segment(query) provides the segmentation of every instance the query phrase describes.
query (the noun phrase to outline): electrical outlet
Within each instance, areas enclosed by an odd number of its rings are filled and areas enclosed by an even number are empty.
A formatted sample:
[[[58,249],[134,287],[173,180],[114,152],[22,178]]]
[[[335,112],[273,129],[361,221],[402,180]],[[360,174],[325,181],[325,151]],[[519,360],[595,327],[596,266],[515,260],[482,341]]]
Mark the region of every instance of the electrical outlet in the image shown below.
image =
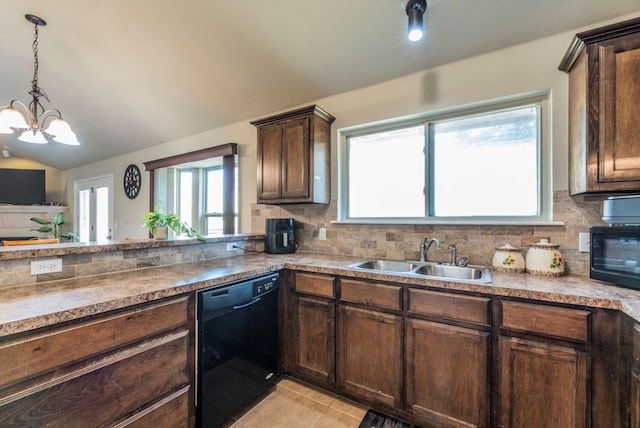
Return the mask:
[[[62,271],[62,259],[57,258],[55,259],[51,259],[31,261],[30,264],[30,271],[31,275],[35,275],[60,272]]]
[[[579,252],[590,252],[590,234],[588,233],[579,233],[579,241],[578,246]]]
[[[322,227],[320,227],[318,232],[318,236],[319,240],[326,240],[326,228]]]
[[[226,245],[226,249],[227,251],[231,251],[235,250],[235,246],[238,244],[234,242],[232,243],[227,243]]]

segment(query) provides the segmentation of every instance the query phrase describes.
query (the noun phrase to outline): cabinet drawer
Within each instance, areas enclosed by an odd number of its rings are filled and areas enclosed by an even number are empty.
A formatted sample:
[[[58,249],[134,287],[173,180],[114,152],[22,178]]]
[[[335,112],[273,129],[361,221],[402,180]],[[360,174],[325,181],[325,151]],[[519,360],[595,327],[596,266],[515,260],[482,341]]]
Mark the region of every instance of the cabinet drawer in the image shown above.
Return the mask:
[[[335,297],[334,284],[334,278],[329,276],[325,276],[312,274],[296,273],[295,278],[295,291],[301,293],[330,298]]]
[[[114,426],[113,428],[134,428],[157,427],[170,427],[174,428],[183,427],[189,427],[188,401],[188,395],[189,387],[185,387],[162,400],[138,413],[132,417]]]
[[[401,310],[401,305],[402,287],[376,283],[352,280],[340,279],[341,291],[340,299],[343,301],[358,303],[394,310]]]
[[[589,328],[590,312],[583,310],[516,302],[502,301],[502,322],[500,327],[506,329],[583,342],[587,342],[589,338]]]
[[[25,379],[104,353],[145,338],[183,326],[187,326],[187,297],[151,306],[88,322],[80,323],[74,326],[10,342],[0,345],[0,361],[11,361],[13,364],[0,364],[0,388]]]
[[[94,364],[54,378],[43,384],[11,396],[0,398],[0,426],[14,426],[14,421],[25,421],[23,426],[72,427],[86,426],[89,420],[92,426],[108,426],[112,421],[120,420],[133,414],[140,409],[153,405],[159,396],[165,396],[188,385],[189,380],[187,359],[188,345],[188,330],[156,338],[124,350],[98,361]]]
[[[432,316],[458,321],[463,321],[485,326],[490,326],[490,298],[467,296],[455,294],[409,288],[409,313]]]

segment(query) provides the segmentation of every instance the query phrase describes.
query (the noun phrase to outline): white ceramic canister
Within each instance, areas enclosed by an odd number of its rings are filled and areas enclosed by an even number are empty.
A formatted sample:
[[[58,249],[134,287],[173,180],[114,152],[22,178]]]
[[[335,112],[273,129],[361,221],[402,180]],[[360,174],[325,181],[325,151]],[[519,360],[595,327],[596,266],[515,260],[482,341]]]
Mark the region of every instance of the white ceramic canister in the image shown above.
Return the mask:
[[[516,273],[523,273],[525,270],[525,259],[522,253],[522,249],[517,247],[512,246],[508,244],[503,245],[505,246],[497,247],[492,260],[492,265],[497,271]]]
[[[548,239],[541,239],[538,243],[531,244],[526,254],[526,271],[534,275],[549,276],[559,276],[563,275],[565,262],[563,257],[559,250],[559,244],[550,243]]]

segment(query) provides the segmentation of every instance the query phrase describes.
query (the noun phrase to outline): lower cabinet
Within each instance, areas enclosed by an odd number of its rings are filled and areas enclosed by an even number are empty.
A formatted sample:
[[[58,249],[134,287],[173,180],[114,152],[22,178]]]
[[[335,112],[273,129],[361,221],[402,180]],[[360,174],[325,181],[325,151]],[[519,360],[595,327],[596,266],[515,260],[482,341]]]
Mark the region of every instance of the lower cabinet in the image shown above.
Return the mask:
[[[134,426],[153,426],[155,421],[172,421],[171,426],[189,426],[191,393],[190,349],[193,345],[188,318],[189,300],[185,297],[99,317],[86,321],[78,321],[40,333],[24,336],[16,339],[6,338],[0,345],[0,361],[11,361],[13,364],[0,364],[0,426],[23,427],[45,426],[49,427]]]
[[[506,427],[584,427],[589,426],[588,386],[590,363],[589,355],[571,348],[506,337],[501,337],[499,342],[500,346],[501,362],[500,404],[501,426]]]
[[[595,372],[589,347],[590,333],[594,327],[592,311],[526,302],[500,301],[499,371],[500,375],[498,410],[500,415],[500,425],[506,427],[545,426],[584,427],[592,425],[591,407],[589,400],[591,396],[592,376]]]
[[[297,297],[296,324],[297,345],[296,360],[296,370],[307,377],[307,379],[319,381],[323,384],[333,384],[335,377],[335,304],[327,300],[305,297]]]
[[[618,311],[563,305],[520,299],[508,299],[473,293],[443,291],[410,285],[310,274],[295,274],[294,298],[290,299],[296,327],[292,346],[296,351],[297,363],[290,366],[294,375],[419,426],[452,427],[640,427],[640,327],[636,326],[633,342],[635,358],[632,367],[621,338],[626,331]]]
[[[284,329],[296,338],[292,341],[288,336],[282,339],[291,346],[293,350],[285,350],[282,354],[291,355],[292,360],[284,363],[284,367],[292,367],[293,371],[305,380],[327,387],[333,386],[335,379],[335,309],[336,305],[333,299],[335,295],[334,286],[334,278],[330,276],[296,273],[293,278],[293,282],[280,291],[291,294],[284,300],[293,302],[294,308],[284,308],[286,313],[292,313],[291,317],[285,315],[285,319],[289,319],[293,324],[293,328],[285,325]]]
[[[434,322],[407,318],[405,323],[406,401],[407,409],[411,411],[421,423],[426,425],[447,426],[485,427],[489,426],[489,381],[488,377],[489,363],[490,341],[488,332]]]
[[[338,386],[348,393],[364,398],[368,401],[398,408],[402,406],[403,375],[402,352],[402,320],[400,316],[348,306],[340,304],[338,309],[337,328],[337,380]]]
[[[631,345],[631,364],[629,378],[630,386],[629,421],[629,426],[632,428],[640,428],[640,325],[634,323],[632,328]]]

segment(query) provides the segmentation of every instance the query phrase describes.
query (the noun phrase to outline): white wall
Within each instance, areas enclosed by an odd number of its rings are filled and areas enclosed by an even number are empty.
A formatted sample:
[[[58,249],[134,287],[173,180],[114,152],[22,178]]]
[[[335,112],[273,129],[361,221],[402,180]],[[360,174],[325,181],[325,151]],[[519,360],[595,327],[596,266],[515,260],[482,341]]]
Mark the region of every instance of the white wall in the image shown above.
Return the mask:
[[[568,75],[556,69],[576,32],[584,29],[576,30],[505,49],[466,59],[375,85],[307,103],[316,103],[336,117],[333,127],[332,156],[332,177],[337,177],[336,142],[338,129],[387,119],[449,108],[490,99],[549,89],[551,94],[550,103],[552,114],[552,134],[553,190],[568,189]],[[72,191],[72,180],[110,173],[114,174],[116,186],[114,215],[117,225],[114,232],[114,239],[129,237],[147,237],[146,232],[140,229],[141,218],[148,207],[148,173],[144,173],[143,188],[138,198],[132,201],[126,198],[121,187],[122,174],[129,163],[137,163],[143,171],[142,162],[216,145],[234,142],[239,144],[240,190],[240,232],[251,232],[251,203],[256,202],[256,130],[247,120],[122,156],[66,171],[67,191]],[[332,195],[335,200],[337,193],[337,181],[332,179]],[[631,18],[626,16],[605,23]],[[67,194],[66,200],[73,200],[72,196]],[[588,27],[596,28],[599,24]]]

